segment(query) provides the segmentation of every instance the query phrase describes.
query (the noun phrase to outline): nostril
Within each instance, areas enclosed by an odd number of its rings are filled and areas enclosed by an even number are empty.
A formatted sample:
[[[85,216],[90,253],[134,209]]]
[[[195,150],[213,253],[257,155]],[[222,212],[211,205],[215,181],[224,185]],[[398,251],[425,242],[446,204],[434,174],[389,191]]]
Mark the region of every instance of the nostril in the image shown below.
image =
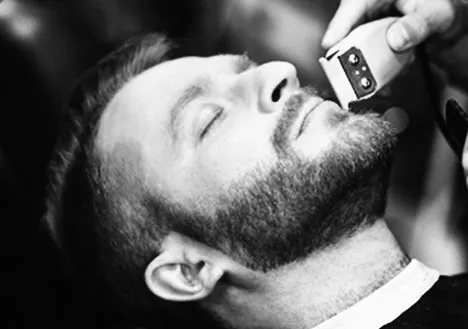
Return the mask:
[[[275,102],[279,101],[281,97],[281,93],[283,88],[285,87],[287,83],[287,79],[283,79],[275,88],[273,91],[272,96],[272,101]]]

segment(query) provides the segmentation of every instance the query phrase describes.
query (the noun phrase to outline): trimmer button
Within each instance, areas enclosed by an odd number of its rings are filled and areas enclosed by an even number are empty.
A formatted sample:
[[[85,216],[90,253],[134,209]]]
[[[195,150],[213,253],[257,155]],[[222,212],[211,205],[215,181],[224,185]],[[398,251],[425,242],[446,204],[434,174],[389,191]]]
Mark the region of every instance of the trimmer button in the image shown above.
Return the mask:
[[[350,54],[348,58],[348,62],[352,65],[358,65],[360,61],[358,56],[355,54]]]
[[[361,79],[360,82],[361,87],[365,89],[369,89],[370,88],[372,84],[371,80],[365,77]]]

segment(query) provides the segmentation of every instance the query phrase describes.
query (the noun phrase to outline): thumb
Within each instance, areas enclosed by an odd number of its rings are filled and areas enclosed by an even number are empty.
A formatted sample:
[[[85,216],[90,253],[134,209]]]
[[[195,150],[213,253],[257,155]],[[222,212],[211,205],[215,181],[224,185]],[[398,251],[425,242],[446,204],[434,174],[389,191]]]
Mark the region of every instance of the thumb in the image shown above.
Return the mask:
[[[426,39],[431,34],[433,29],[431,28],[427,18],[418,13],[411,13],[399,19],[388,28],[387,35],[387,41],[390,47],[396,52],[402,52],[416,46]]]

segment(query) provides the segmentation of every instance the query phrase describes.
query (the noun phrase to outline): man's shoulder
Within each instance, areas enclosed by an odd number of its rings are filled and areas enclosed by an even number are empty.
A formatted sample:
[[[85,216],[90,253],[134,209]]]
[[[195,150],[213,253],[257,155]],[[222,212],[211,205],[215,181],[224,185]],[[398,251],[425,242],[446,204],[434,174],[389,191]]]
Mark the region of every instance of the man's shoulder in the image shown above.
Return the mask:
[[[449,276],[442,275],[434,286],[435,293],[443,293],[468,294],[468,272],[460,274]]]
[[[468,322],[468,273],[451,276],[441,276],[437,283],[434,286],[423,298],[427,299],[427,304],[430,305],[438,310],[443,311],[454,316],[458,315],[459,317],[464,319],[467,324]],[[468,328],[468,324],[467,326],[464,328]]]
[[[427,329],[438,328],[457,329],[468,328],[468,273],[451,276],[441,276],[434,286],[425,294],[421,298],[416,304],[402,314],[394,321],[382,328],[386,329],[409,328]]]

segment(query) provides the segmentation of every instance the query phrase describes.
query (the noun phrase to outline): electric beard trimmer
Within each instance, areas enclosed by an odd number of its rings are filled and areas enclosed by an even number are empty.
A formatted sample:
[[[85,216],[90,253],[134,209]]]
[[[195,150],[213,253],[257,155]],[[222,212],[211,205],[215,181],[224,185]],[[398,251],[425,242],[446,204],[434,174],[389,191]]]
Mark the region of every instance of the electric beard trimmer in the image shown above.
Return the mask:
[[[398,18],[390,17],[360,25],[346,37],[327,52],[319,61],[326,75],[341,106],[347,110],[362,107],[366,108],[379,103],[374,101],[379,92],[390,84],[414,59],[414,49],[399,53],[393,51],[388,44],[386,35],[388,29]],[[442,132],[457,155],[461,158],[468,131],[468,112],[452,99],[446,103],[444,114],[437,112],[436,119]],[[429,89],[429,93],[434,92]]]
[[[327,52],[325,57],[318,59],[336,95],[341,106],[346,110],[350,110],[350,103],[370,99],[385,87],[389,85],[414,58],[414,51],[409,51],[398,53],[394,52],[387,43],[386,33],[389,27],[397,18],[391,17],[364,24],[356,28],[346,37]]]

